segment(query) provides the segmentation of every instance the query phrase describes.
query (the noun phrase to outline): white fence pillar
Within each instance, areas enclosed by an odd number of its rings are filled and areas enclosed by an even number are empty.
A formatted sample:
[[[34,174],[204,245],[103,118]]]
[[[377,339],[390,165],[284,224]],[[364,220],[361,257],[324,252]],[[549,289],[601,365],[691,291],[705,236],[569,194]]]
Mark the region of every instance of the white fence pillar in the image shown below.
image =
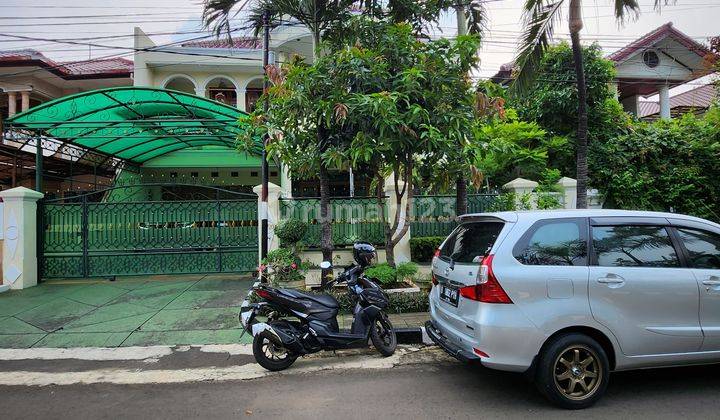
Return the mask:
[[[279,248],[279,240],[276,236],[274,230],[280,219],[280,207],[279,202],[281,190],[281,187],[273,183],[269,182],[268,185],[268,196],[267,200],[268,212],[268,252]],[[262,213],[262,207],[264,204],[261,200],[262,185],[258,185],[253,188],[253,190],[258,196],[258,257],[260,261],[260,246],[262,239],[261,222],[260,217]]]
[[[4,206],[2,215],[4,232],[2,263],[3,274],[2,279],[3,286],[8,286],[12,289],[23,289],[37,285],[38,264],[37,253],[37,201],[42,198],[43,194],[24,187],[19,187],[0,192],[0,196],[3,200]]]
[[[534,189],[539,185],[537,182],[521,178],[517,178],[503,185],[503,189],[515,194],[516,198],[516,205],[521,207],[523,196],[528,195],[530,196],[530,204],[531,208],[536,208],[537,204],[537,197],[533,193]]]
[[[577,201],[577,180],[567,177],[562,177],[557,183],[562,189],[564,197],[564,209],[575,209]]]
[[[393,177],[392,175],[385,180],[384,192],[387,199],[388,216],[387,220],[392,225],[398,209]],[[396,263],[410,262],[411,258],[410,243],[410,228],[394,247],[394,255]],[[401,230],[405,224],[410,223],[409,216],[406,212],[407,194],[409,193],[406,191],[401,200],[399,211],[400,211],[400,217],[397,231]],[[398,181],[400,190],[404,185],[404,181]]]

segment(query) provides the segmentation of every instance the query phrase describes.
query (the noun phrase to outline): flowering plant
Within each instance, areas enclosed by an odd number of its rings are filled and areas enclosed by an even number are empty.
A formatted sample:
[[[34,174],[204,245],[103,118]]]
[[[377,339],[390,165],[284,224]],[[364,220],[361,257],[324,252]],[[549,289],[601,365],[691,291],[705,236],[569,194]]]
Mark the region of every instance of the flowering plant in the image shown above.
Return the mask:
[[[298,258],[293,253],[291,249],[281,248],[269,252],[267,256],[262,262],[261,268],[267,268],[267,275],[271,284],[276,285],[280,283],[294,282],[304,280],[306,269]]]

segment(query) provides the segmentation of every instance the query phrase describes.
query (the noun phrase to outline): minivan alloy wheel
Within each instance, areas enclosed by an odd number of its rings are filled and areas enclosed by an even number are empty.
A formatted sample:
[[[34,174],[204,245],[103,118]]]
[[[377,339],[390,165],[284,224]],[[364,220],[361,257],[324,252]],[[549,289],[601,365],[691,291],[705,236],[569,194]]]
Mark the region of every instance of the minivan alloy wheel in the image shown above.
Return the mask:
[[[574,400],[583,400],[592,396],[597,390],[603,378],[603,370],[597,354],[590,347],[580,344],[574,344],[561,351],[555,361],[554,368],[554,382],[558,390],[568,398]]]

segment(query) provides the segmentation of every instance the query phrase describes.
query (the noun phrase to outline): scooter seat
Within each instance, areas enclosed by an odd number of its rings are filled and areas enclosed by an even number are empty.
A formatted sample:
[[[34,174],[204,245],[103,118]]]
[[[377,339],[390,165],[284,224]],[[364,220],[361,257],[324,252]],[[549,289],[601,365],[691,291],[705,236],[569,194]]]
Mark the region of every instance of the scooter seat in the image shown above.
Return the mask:
[[[306,299],[331,309],[335,309],[339,308],[339,304],[337,300],[332,296],[324,294],[315,294],[304,292],[299,291],[294,289],[279,289],[282,293],[296,299]]]

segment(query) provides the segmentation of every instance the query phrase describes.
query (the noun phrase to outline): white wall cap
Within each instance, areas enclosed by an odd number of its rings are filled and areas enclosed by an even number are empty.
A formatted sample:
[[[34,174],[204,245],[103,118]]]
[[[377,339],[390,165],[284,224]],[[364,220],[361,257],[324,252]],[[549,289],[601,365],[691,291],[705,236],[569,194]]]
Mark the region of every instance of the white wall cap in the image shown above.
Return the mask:
[[[0,196],[5,202],[9,199],[20,199],[30,201],[36,201],[44,197],[44,194],[22,186],[6,190],[0,192]]]
[[[536,188],[539,184],[537,182],[521,178],[517,178],[503,185],[503,189],[532,189]]]
[[[577,180],[572,178],[566,177],[562,177],[562,178],[558,180],[557,184],[564,187],[576,187],[577,185]]]
[[[282,191],[281,187],[271,182],[268,182],[268,194],[274,194],[272,193],[278,194]],[[260,196],[262,189],[262,185],[258,185],[254,187],[253,188],[253,192],[254,192],[259,196]]]

